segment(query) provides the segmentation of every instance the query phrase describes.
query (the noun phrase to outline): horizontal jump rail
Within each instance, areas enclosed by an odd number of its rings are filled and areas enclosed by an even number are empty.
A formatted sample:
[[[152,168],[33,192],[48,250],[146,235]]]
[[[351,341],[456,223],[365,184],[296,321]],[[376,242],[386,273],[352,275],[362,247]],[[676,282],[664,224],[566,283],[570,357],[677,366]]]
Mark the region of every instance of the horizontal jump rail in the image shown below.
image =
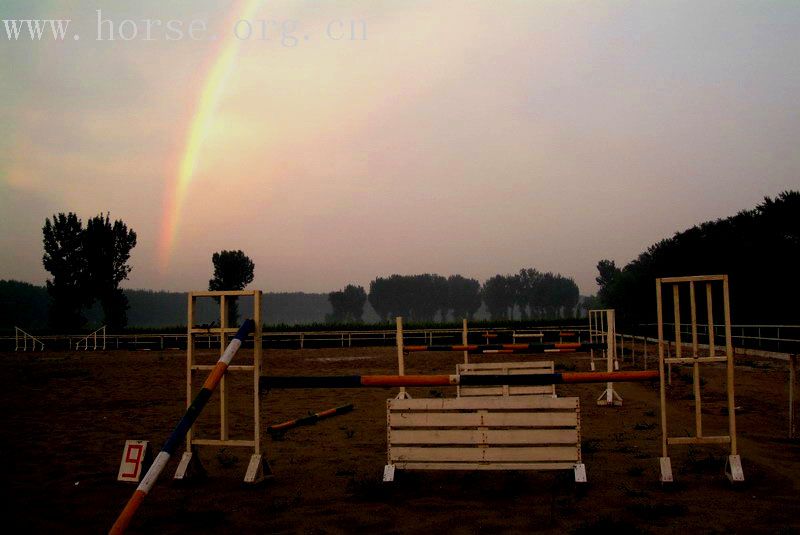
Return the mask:
[[[559,350],[586,351],[592,349],[603,349],[606,344],[598,343],[558,342],[554,343],[486,344],[450,345],[407,345],[402,348],[407,352],[431,352],[436,351],[445,352],[454,351],[461,352],[465,351],[472,352],[522,351],[537,352],[544,352],[550,350]]]
[[[259,383],[261,390],[307,388],[349,388],[372,387],[379,388],[441,386],[456,386],[518,385],[529,386],[562,384],[617,382],[641,382],[657,380],[659,375],[657,370],[651,371],[615,372],[579,372],[507,375],[508,374],[488,375],[358,375],[334,376],[262,376]]]

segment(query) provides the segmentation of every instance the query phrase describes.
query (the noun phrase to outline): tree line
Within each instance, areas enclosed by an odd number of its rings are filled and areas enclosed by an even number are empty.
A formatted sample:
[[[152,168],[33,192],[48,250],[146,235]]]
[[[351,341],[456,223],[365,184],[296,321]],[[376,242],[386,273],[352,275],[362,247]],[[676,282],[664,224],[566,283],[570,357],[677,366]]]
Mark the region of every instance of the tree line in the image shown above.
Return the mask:
[[[484,303],[492,320],[514,320],[516,314],[521,320],[574,317],[578,314],[579,288],[573,279],[549,272],[543,273],[530,267],[512,275],[496,275],[488,279],[482,285],[478,280],[458,275],[443,276],[435,274],[401,275],[396,274],[386,277],[378,277],[369,283],[369,294],[362,286],[348,285],[342,290],[329,293],[329,298],[333,311],[329,316],[329,321],[342,322],[360,322],[366,301],[370,304],[382,321],[397,316],[402,316],[416,322],[444,321],[465,318],[471,320]]]
[[[800,280],[797,276],[797,260],[800,256],[800,191],[785,191],[773,199],[768,197],[754,208],[727,218],[702,223],[652,245],[634,260],[620,269],[613,260],[603,259],[598,264],[598,297],[604,307],[617,309],[617,322],[626,325],[654,322],[656,318],[655,279],[659,277],[713,274],[729,274],[733,322],[743,324],[797,324],[800,320],[800,314],[796,305],[800,296]],[[698,307],[705,307],[703,293],[698,291]],[[715,317],[721,320],[721,310],[715,310]],[[673,314],[668,309],[666,313],[668,322]],[[685,306],[689,295],[680,300]],[[688,318],[688,311],[683,311],[683,317]],[[718,299],[715,305],[722,306]]]
[[[87,324],[86,312],[98,303],[102,310],[102,323],[113,331],[119,331],[127,325],[128,297],[119,284],[128,278],[132,268],[128,264],[131,252],[137,243],[137,234],[121,220],[111,221],[109,214],[100,214],[88,220],[85,226],[74,212],[58,214],[46,219],[42,229],[44,250],[43,266],[52,276],[45,282],[48,298],[48,324],[53,330],[76,332]],[[209,281],[208,290],[242,290],[254,279],[254,262],[240,250],[223,251],[212,254],[213,276]],[[239,319],[238,298],[226,299],[229,324],[237,324]],[[29,292],[29,288],[6,284],[6,290]]]
[[[85,227],[75,213],[66,214],[62,213],[46,219],[43,229],[43,267],[52,275],[45,284],[50,298],[49,318],[52,327],[73,331],[79,329],[87,322],[83,311],[98,301],[103,311],[104,323],[112,329],[118,329],[127,324],[128,299],[118,285],[127,278],[131,270],[127,263],[137,240],[136,233],[119,219],[112,223],[108,214],[100,214],[88,220]]]

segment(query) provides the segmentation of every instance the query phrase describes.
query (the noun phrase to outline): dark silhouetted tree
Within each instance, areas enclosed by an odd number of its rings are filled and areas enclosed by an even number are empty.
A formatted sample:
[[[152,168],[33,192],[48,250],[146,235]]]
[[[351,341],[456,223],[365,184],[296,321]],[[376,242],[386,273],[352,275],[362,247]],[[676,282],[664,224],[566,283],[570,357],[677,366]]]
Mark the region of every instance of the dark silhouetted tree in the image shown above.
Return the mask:
[[[481,297],[481,286],[478,280],[466,278],[460,275],[451,275],[447,280],[447,307],[452,313],[452,319],[455,321],[466,318],[471,321],[480,307],[482,302]],[[443,313],[444,320],[447,313]]]
[[[92,297],[100,301],[103,310],[105,323],[111,330],[119,330],[127,325],[128,299],[118,285],[127,278],[132,268],[127,264],[132,250],[137,244],[137,234],[121,220],[111,221],[108,214],[101,214],[88,220],[83,236],[83,249],[86,260],[86,285]]]
[[[514,305],[512,288],[508,277],[501,275],[495,275],[484,282],[481,292],[483,301],[486,305],[492,320],[507,320],[509,317],[509,311]]]
[[[47,217],[42,231],[44,248],[43,266],[52,276],[46,283],[48,293],[51,299],[49,314],[49,325],[59,330],[74,330],[82,328],[87,321],[81,310],[92,302],[92,297],[86,287],[86,271],[87,261],[84,251],[84,240],[82,223],[75,213],[62,213],[53,216],[53,221]]]
[[[328,317],[328,321],[337,323],[352,322],[358,323],[362,322],[364,307],[367,300],[367,295],[363,287],[350,284],[346,286],[343,290],[328,293],[328,299],[334,311]]]
[[[212,263],[214,267],[213,278],[209,280],[209,291],[235,291],[242,290],[254,280],[254,262],[240,250],[230,251],[224,250],[212,255]],[[229,297],[226,300],[227,306],[228,324],[238,325],[239,316],[237,299]]]
[[[795,304],[800,296],[800,285],[796,281],[796,260],[800,255],[800,191],[785,191],[773,199],[768,197],[752,210],[746,210],[728,218],[702,223],[652,245],[621,270],[616,269],[612,261],[601,261],[598,265],[600,290],[598,294],[606,307],[617,309],[617,323],[624,326],[653,322],[655,318],[655,279],[659,277],[712,274],[729,274],[733,323],[769,324],[774,323],[792,324],[800,320]],[[698,304],[702,310],[703,296],[699,291]],[[721,311],[715,311],[718,318]]]

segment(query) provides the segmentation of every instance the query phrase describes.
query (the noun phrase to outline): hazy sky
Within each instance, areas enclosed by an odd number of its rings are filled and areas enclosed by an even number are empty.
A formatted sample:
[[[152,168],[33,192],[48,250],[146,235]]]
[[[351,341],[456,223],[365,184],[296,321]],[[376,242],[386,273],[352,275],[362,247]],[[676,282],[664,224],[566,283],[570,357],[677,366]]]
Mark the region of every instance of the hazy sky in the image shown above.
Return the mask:
[[[41,41],[32,41],[25,27],[16,41],[0,26],[0,277],[43,283],[41,230],[45,217],[61,211],[76,211],[84,220],[106,210],[138,232],[128,287],[180,290],[204,289],[211,274],[210,254],[221,249],[243,249],[256,263],[255,287],[270,291],[325,291],[395,273],[458,273],[480,279],[530,266],[573,276],[584,294],[595,292],[596,261],[608,257],[623,265],[654,242],[701,221],[731,215],[785,189],[800,187],[800,1],[649,1],[645,2],[336,0],[277,1],[56,1],[2,0],[1,19],[72,19],[62,42],[46,31]],[[187,36],[191,20],[208,28]]]

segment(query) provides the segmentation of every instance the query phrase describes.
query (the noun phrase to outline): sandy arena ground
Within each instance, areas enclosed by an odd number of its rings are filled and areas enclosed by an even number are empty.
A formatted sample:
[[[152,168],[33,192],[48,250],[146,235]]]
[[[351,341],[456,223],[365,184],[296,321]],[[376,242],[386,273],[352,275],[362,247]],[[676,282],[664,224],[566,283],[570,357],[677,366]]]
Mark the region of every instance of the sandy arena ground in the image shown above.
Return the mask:
[[[396,484],[381,483],[386,448],[385,403],[397,390],[382,389],[300,390],[273,391],[263,397],[262,426],[352,402],[355,411],[311,426],[289,430],[282,439],[263,441],[275,476],[261,487],[247,488],[241,485],[248,457],[242,450],[203,448],[200,455],[210,476],[205,480],[177,485],[170,481],[178,460],[173,459],[134,520],[131,533],[453,533],[594,532],[605,527],[619,533],[727,532],[794,532],[800,529],[800,442],[787,440],[788,402],[787,363],[737,357],[736,377],[739,441],[746,482],[732,488],[723,475],[725,451],[722,447],[673,447],[671,453],[676,484],[663,488],[658,481],[659,432],[657,384],[618,384],[624,407],[597,407],[595,401],[605,385],[559,385],[558,395],[581,397],[583,452],[589,483],[577,488],[570,472],[399,472]],[[125,439],[148,439],[158,450],[184,411],[184,351],[115,352],[1,353],[3,422],[0,441],[7,524],[29,533],[103,533],[109,528],[136,486],[115,481]],[[357,348],[265,351],[266,372],[286,375],[395,373],[395,348]],[[723,367],[707,365],[703,369],[705,433],[725,433]],[[693,419],[690,369],[676,370],[669,396],[672,435],[692,431]],[[231,403],[232,435],[244,438],[252,413],[252,392],[248,376],[230,380],[229,388],[243,394]],[[407,373],[453,373],[462,353],[427,353],[407,357]],[[198,425],[202,436],[213,436],[219,409],[213,399]],[[558,369],[588,371],[587,355],[557,357]],[[455,396],[454,388],[409,390],[414,397]],[[623,369],[641,369],[641,361],[625,364]],[[243,363],[252,356],[244,351],[234,362]]]

